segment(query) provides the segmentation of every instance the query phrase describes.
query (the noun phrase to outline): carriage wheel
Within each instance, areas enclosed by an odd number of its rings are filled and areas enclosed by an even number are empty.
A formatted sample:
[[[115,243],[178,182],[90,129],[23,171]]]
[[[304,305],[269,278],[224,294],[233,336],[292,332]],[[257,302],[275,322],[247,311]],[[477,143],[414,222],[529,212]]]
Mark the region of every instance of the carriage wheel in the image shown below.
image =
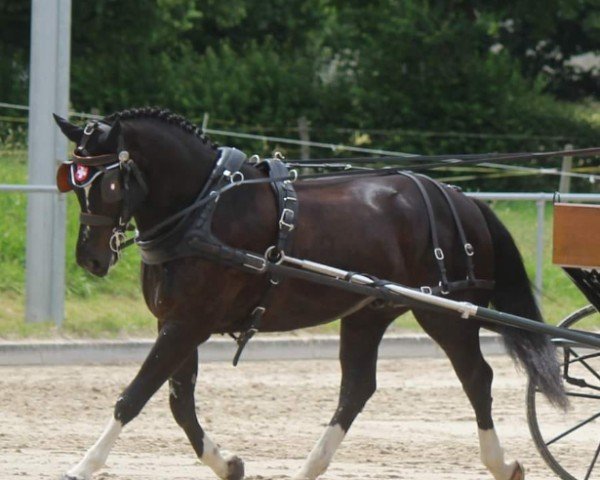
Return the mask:
[[[563,412],[551,406],[530,382],[527,393],[527,414],[530,431],[537,448],[548,466],[563,480],[587,480],[600,478],[600,351],[563,339],[553,339],[562,358],[561,369],[565,386],[571,405],[567,411]],[[600,314],[593,306],[589,305],[575,312],[563,320],[558,326],[588,331],[596,333],[600,332]]]

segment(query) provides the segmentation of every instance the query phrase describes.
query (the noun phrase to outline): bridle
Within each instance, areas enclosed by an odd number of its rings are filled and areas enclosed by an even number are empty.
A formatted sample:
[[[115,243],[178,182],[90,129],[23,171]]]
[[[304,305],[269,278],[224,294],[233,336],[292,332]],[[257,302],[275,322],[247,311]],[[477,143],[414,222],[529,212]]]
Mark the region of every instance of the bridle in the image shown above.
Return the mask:
[[[131,223],[134,213],[146,197],[149,190],[143,174],[124,147],[122,137],[119,137],[117,153],[94,155],[87,155],[86,145],[89,139],[98,128],[99,122],[90,122],[85,127],[83,136],[70,161],[64,163],[59,167],[57,175],[57,184],[59,191],[64,193],[76,188],[84,191],[86,200],[82,207],[79,218],[81,225],[92,227],[112,227],[112,234],[109,240],[109,246],[112,252],[119,258],[122,250],[135,242],[137,234],[128,239],[126,232],[136,230]],[[100,181],[101,195],[104,202],[109,204],[120,202],[120,213],[115,217],[90,212],[87,197],[88,190],[94,183]]]

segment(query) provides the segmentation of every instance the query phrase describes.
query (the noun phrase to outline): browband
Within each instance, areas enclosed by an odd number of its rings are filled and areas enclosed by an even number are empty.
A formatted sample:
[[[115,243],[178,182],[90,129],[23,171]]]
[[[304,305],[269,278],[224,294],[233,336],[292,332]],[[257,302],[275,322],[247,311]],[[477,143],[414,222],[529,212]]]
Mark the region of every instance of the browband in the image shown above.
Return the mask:
[[[71,160],[76,163],[81,164],[88,166],[102,166],[118,162],[120,161],[119,154],[113,153],[94,156],[80,156],[74,153]]]

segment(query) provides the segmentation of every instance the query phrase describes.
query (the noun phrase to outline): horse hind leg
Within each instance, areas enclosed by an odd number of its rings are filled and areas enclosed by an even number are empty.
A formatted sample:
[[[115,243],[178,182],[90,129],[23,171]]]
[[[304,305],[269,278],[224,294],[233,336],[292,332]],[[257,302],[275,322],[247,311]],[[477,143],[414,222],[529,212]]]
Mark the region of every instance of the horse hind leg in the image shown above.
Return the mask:
[[[297,480],[314,480],[327,469],[335,452],[341,443],[355,418],[375,391],[376,387],[376,367],[378,346],[387,327],[395,317],[399,315],[398,312],[385,318],[376,318],[374,312],[368,309],[364,309],[342,320],[341,325],[340,357],[342,376],[338,406],[328,426],[310,453],[301,469],[293,478]]]
[[[523,467],[518,461],[507,462],[504,458],[504,452],[494,427],[491,410],[492,406],[491,388],[493,377],[493,371],[482,355],[479,340],[479,325],[472,323],[467,323],[454,317],[419,311],[414,311],[415,316],[428,334],[437,342],[447,355],[475,412],[478,429],[481,461],[491,473],[495,480],[521,480],[525,479]]]
[[[239,457],[232,455],[227,455],[219,450],[217,446],[213,443],[203,430],[198,421],[195,408],[194,392],[198,368],[198,353],[195,348],[193,351],[169,380],[169,399],[171,411],[177,423],[185,432],[198,457],[203,463],[211,468],[219,478],[227,480],[241,480],[244,476],[244,463]]]

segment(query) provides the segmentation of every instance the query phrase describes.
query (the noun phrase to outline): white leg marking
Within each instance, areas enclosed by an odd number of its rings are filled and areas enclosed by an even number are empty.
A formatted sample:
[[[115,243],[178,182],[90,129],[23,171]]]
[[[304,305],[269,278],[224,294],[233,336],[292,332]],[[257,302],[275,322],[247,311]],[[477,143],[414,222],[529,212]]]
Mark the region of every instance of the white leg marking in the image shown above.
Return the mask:
[[[104,465],[109,453],[118,437],[122,429],[122,423],[112,418],[98,440],[88,451],[80,463],[67,472],[67,477],[72,477],[79,480],[86,480],[90,479],[92,474]]]
[[[498,437],[494,428],[487,430],[478,429],[480,448],[480,455],[483,463],[493,476],[495,480],[509,480],[517,465],[516,461],[507,464],[504,460],[504,451],[500,444]]]
[[[345,433],[340,425],[326,427],[327,428],[309,455],[302,469],[294,476],[294,480],[314,480],[326,470],[329,465],[334,454],[345,437]]]
[[[203,454],[201,458],[202,463],[203,463],[212,469],[219,478],[223,479],[227,479],[230,472],[230,468],[231,462],[237,462],[242,463],[239,458],[224,451],[222,453],[219,449],[204,432],[203,443]]]

